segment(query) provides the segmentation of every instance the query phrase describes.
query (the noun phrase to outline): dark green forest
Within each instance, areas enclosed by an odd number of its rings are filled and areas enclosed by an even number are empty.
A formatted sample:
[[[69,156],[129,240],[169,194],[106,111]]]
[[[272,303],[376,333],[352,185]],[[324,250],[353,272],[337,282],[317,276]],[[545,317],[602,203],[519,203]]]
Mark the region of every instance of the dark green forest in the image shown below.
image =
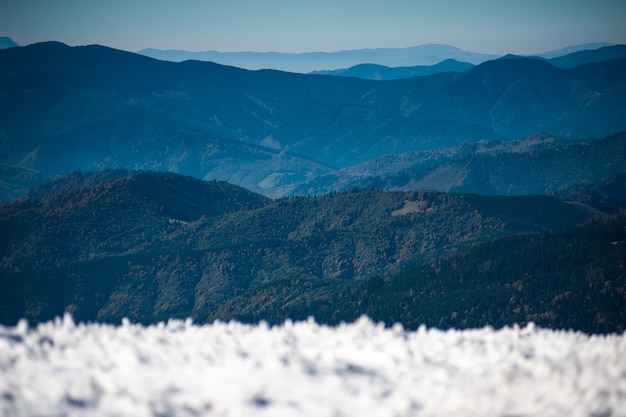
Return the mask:
[[[533,322],[543,327],[580,330],[592,333],[622,332],[626,323],[626,279],[624,269],[626,258],[626,216],[622,215],[608,219],[596,220],[581,227],[560,232],[512,237],[478,245],[470,249],[391,276],[378,277],[354,283],[308,280],[286,280],[263,286],[227,302],[215,311],[196,316],[199,320],[228,319],[234,318],[248,322],[266,320],[272,323],[280,323],[286,319],[301,320],[310,316],[323,323],[334,324],[353,321],[363,314],[389,325],[398,322],[411,330],[423,325],[441,328],[472,328],[488,325],[496,327]]]
[[[193,317],[198,321],[238,319],[246,321],[266,320],[273,323],[312,316],[325,324],[351,320],[364,313],[388,324],[399,322],[410,328],[423,324],[445,328],[535,322],[550,327],[570,327],[595,332],[617,331],[623,327],[624,284],[622,270],[625,257],[623,203],[606,195],[590,194],[585,201],[566,201],[547,196],[487,196],[433,192],[383,192],[372,188],[314,197],[296,197],[271,200],[225,182],[207,182],[169,173],[114,171],[70,175],[36,188],[19,201],[0,205],[1,267],[0,322],[10,324],[26,316],[33,324],[71,311],[77,321],[119,322],[124,316],[144,324],[173,317]]]

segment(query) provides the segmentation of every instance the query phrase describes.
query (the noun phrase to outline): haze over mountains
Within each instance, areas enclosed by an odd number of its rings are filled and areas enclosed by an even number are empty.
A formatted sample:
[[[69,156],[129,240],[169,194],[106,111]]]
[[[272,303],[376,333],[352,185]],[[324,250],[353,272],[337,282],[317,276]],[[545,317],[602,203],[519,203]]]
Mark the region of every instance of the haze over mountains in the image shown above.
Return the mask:
[[[192,60],[210,61],[252,70],[265,69],[278,69],[284,71],[303,73],[322,70],[330,70],[349,67],[360,64],[367,63],[396,67],[401,66],[434,65],[447,59],[452,59],[476,64],[499,57],[496,55],[465,51],[450,45],[434,44],[428,44],[413,47],[401,48],[360,49],[331,52],[286,53],[274,52],[221,52],[215,51],[193,52],[174,50],[145,49],[138,52],[143,55],[163,60],[178,62]]]
[[[588,184],[606,179],[626,171],[626,134],[622,133],[591,141],[571,141],[540,134],[514,141],[483,141],[440,150],[418,151],[383,156],[358,165],[334,171],[304,183],[293,189],[292,194],[316,195],[358,188],[374,187],[385,190],[416,190],[425,189],[449,192],[467,192],[488,195],[523,195],[542,194],[566,196],[570,188],[580,184]]]
[[[150,48],[138,51],[139,54],[163,60],[178,62],[189,60],[211,61],[225,65],[229,65],[251,70],[266,69],[275,69],[285,71],[303,73],[344,69],[353,66],[365,64],[370,64],[393,67],[432,66],[449,59],[476,65],[486,61],[498,58],[498,55],[466,51],[450,45],[438,44],[427,44],[405,48],[388,48],[347,50],[332,52],[286,53],[274,52],[225,52],[213,51],[193,52],[181,50],[162,50]],[[549,59],[580,51],[596,49],[612,45],[605,43],[591,43],[535,54],[535,56]]]
[[[225,180],[271,197],[290,194],[301,184],[343,168],[347,168],[386,155],[452,147],[484,140],[512,140],[544,131],[561,138],[600,138],[626,129],[626,82],[625,59],[613,59],[560,70],[544,60],[514,57],[489,61],[462,73],[446,73],[385,82],[350,78],[296,74],[273,71],[250,71],[204,62],[166,62],[99,46],[69,47],[55,42],[0,50],[2,99],[0,113],[1,163],[10,166],[11,177],[4,179],[10,196],[25,188],[14,169],[28,169],[23,174],[30,182],[36,171],[48,175],[61,175],[76,171],[122,168],[171,171],[206,179]]]
[[[433,65],[402,67],[391,67],[374,64],[361,64],[343,69],[311,72],[314,74],[348,76],[367,79],[386,80],[417,77],[445,72],[463,72],[471,69],[474,65],[467,62],[462,62],[450,58]],[[555,53],[549,53],[537,55],[529,58],[540,58],[559,68],[571,68],[590,63],[607,61],[613,59],[618,59],[626,57],[626,45],[612,45],[597,48],[580,50],[564,55],[555,55]],[[508,58],[516,57],[509,54]]]

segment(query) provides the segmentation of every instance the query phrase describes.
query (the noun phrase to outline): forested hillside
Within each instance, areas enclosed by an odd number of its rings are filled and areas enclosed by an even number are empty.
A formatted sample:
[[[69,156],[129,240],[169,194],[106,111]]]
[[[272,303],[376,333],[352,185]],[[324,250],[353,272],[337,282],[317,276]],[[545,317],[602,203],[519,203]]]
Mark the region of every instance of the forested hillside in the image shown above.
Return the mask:
[[[225,303],[214,312],[210,311],[197,315],[200,320],[235,319],[253,322],[264,320],[279,324],[286,319],[302,320],[310,316],[323,323],[335,324],[353,321],[363,314],[389,325],[398,322],[413,330],[422,324],[440,328],[471,328],[489,325],[497,327],[532,322],[544,327],[580,330],[593,333],[623,332],[626,327],[626,272],[623,267],[626,256],[626,218],[624,214],[612,218],[595,221],[584,226],[561,232],[513,237],[486,243],[399,274],[355,282],[288,279],[252,289],[246,293]]]
[[[309,198],[298,197],[272,200],[225,183],[205,182],[172,174],[116,171],[90,174],[74,174],[32,191],[28,199],[0,206],[1,272],[3,292],[2,323],[24,316],[34,321],[49,319],[69,309],[81,320],[118,320],[125,316],[141,321],[214,309],[224,302],[261,285],[286,279],[353,282],[379,276],[384,276],[467,249],[476,244],[514,235],[553,231],[582,222],[596,213],[587,206],[567,203],[548,196],[510,197],[492,197],[431,192],[383,192],[371,189]]]
[[[426,189],[450,192],[473,193],[489,195],[531,195],[536,194],[563,195],[563,191],[575,186],[581,189],[593,182],[606,181],[619,174],[626,172],[626,133],[622,133],[595,140],[571,141],[544,134],[539,134],[513,141],[497,141],[473,143],[440,150],[420,151],[389,155],[358,165],[326,174],[295,187],[292,193],[310,195],[341,191],[353,188],[374,187],[385,190],[421,190]]]

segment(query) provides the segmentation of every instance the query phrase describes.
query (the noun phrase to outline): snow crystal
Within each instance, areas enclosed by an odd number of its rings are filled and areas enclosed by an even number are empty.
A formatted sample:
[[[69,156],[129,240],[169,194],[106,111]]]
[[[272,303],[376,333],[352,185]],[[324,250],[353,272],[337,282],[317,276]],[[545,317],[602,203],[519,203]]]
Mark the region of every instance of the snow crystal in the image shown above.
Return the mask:
[[[69,316],[31,328],[22,320],[14,327],[0,327],[0,414],[7,416],[37,415],[56,416],[286,416],[626,416],[626,339],[624,335],[591,336],[576,332],[553,331],[534,327],[443,331],[422,327],[416,331],[406,331],[398,324],[389,329],[366,318],[332,328],[313,322],[285,322],[282,326],[247,325],[236,322],[195,325],[190,321],[171,321],[147,327],[125,321],[119,326],[96,324],[77,324]]]

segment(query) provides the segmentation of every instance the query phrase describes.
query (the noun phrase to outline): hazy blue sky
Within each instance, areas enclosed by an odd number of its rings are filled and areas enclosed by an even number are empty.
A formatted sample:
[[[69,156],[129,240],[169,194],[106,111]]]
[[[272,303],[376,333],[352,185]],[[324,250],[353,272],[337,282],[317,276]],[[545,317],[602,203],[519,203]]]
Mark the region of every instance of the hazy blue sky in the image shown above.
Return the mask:
[[[42,0],[0,0],[0,36],[9,36],[22,45],[48,40],[57,40],[71,45],[98,44],[134,51],[149,47],[168,49],[239,51],[282,51],[286,52],[325,51],[371,47],[402,47],[433,43],[451,44],[467,50],[500,54],[509,53],[529,54],[589,42],[626,43],[626,0],[340,0]]]

